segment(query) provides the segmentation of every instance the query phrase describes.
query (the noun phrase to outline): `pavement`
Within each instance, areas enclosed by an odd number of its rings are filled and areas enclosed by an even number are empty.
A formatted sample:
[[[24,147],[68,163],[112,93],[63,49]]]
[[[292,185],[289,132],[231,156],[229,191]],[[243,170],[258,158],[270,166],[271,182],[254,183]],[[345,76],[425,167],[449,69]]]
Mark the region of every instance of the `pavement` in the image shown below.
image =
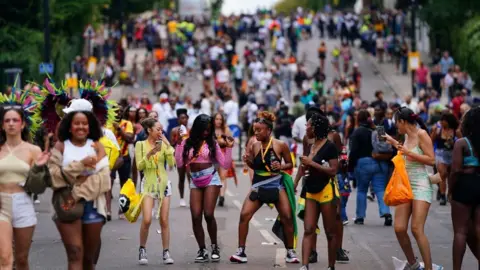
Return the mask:
[[[141,219],[132,225],[114,215],[112,221],[107,223],[102,232],[102,249],[97,269],[201,269],[232,270],[241,269],[258,270],[279,268],[298,269],[300,265],[286,265],[284,260],[285,249],[278,239],[271,234],[272,221],[276,216],[276,211],[264,206],[255,215],[251,222],[247,245],[248,264],[239,265],[231,264],[228,260],[229,256],[235,252],[237,247],[238,225],[240,209],[250,187],[250,180],[238,169],[239,183],[237,187],[229,180],[225,207],[218,207],[215,212],[218,228],[218,237],[222,258],[220,263],[195,264],[193,261],[198,249],[192,230],[189,208],[179,206],[178,184],[177,176],[174,171],[167,173],[174,186],[171,204],[170,221],[171,235],[170,250],[175,261],[175,265],[163,266],[162,261],[161,235],[158,233],[159,225],[156,221],[152,223],[147,248],[150,264],[146,266],[138,266],[139,231]],[[337,265],[336,270],[363,270],[368,269],[393,270],[392,257],[405,258],[397,241],[392,227],[383,227],[383,219],[379,218],[376,203],[369,202],[365,221],[365,225],[354,225],[353,221],[345,227],[343,247],[350,252],[351,264]],[[67,263],[66,254],[58,232],[51,219],[52,209],[50,205],[51,190],[40,196],[41,203],[36,205],[38,221],[30,254],[30,269],[66,269]],[[434,200],[424,229],[429,239],[434,263],[442,265],[447,269],[452,269],[451,249],[453,237],[449,206],[440,206]],[[383,89],[387,100],[393,99],[395,93],[387,86],[392,84],[389,76],[379,76],[378,68],[372,67],[372,62],[358,50],[354,50],[354,61],[359,63],[363,76],[362,97],[372,101],[375,90]],[[319,253],[319,263],[312,265],[310,269],[327,269],[327,242],[322,228],[322,232],[318,237],[317,249]],[[305,52],[308,59],[313,63],[317,62],[316,49],[320,41],[316,38],[300,43],[300,53]],[[464,260],[463,269],[477,269],[477,262],[468,250]],[[347,211],[350,220],[355,217],[356,193],[354,189],[348,204]],[[200,92],[200,83],[193,77],[186,81],[192,89],[190,93],[196,97]],[[301,255],[301,241],[303,234],[303,223],[298,220],[299,234],[297,253]],[[128,92],[140,94],[143,89],[122,89],[121,96]],[[339,41],[327,40],[327,46],[331,49]],[[332,77],[332,68],[330,63],[327,67],[327,76]],[[118,194],[119,186],[117,181],[113,187],[114,194]],[[114,214],[118,205],[115,197],[113,209]],[[418,249],[414,247],[416,256],[421,257]],[[209,238],[204,224],[207,242]],[[309,69],[313,68],[315,64],[310,64]],[[129,52],[127,56],[136,52]],[[241,42],[238,47],[243,47]],[[412,242],[416,245],[412,236]]]

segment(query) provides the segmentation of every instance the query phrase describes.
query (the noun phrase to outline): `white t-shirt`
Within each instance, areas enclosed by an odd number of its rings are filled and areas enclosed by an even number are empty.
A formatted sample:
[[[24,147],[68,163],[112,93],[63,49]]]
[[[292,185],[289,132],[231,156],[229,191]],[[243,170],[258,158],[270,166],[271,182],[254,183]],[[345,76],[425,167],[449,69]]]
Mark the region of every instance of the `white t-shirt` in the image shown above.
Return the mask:
[[[219,56],[223,54],[224,54],[224,50],[221,48],[217,46],[216,46],[209,48],[209,52],[210,60],[214,61],[218,60]]]
[[[213,74],[213,73],[212,69],[205,69],[203,72],[203,76],[206,78],[211,78]]]
[[[276,50],[279,51],[283,52],[285,51],[286,39],[282,36],[281,36],[277,39],[276,44]]]
[[[295,120],[292,129],[292,137],[294,138],[298,138],[302,141],[306,133],[306,123],[307,123],[306,119],[306,115],[302,115]],[[297,143],[297,156],[299,156],[303,155],[303,144],[301,143]]]
[[[209,115],[211,115],[212,110],[211,109],[211,103],[209,99],[205,98],[203,98],[201,102],[201,113]]]
[[[217,81],[220,83],[228,83],[230,75],[228,70],[227,69],[223,69],[219,71],[218,70],[216,77]]]
[[[227,126],[234,125],[238,125],[239,121],[239,107],[238,103],[232,100],[228,100],[225,104],[224,103],[223,110],[226,116],[226,122]]]

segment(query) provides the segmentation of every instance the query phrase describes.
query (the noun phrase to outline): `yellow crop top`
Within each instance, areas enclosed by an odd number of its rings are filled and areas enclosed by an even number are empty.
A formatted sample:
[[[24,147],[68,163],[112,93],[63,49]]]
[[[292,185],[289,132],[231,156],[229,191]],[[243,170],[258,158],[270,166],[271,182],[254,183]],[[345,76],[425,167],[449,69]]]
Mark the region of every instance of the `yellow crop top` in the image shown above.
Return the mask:
[[[21,143],[13,149],[10,149],[6,143],[5,145],[9,151],[9,152],[6,156],[0,159],[0,184],[15,183],[19,184],[25,182],[30,170],[30,165],[13,154],[13,150],[23,143]]]

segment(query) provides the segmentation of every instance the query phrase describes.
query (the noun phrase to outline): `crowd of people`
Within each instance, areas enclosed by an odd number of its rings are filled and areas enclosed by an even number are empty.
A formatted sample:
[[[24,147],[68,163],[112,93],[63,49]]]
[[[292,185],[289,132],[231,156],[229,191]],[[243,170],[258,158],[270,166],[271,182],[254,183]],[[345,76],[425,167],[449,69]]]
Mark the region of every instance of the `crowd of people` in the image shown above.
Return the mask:
[[[82,81],[80,97],[74,98],[63,87],[48,80],[1,96],[0,176],[0,230],[8,232],[0,236],[0,264],[7,268],[15,264],[18,269],[28,269],[28,252],[37,220],[30,195],[43,193],[47,187],[53,189],[54,221],[64,243],[70,269],[94,269],[100,255],[102,226],[112,219],[112,183],[118,177],[121,188],[130,180],[141,188],[142,199],[138,261],[148,265],[146,242],[154,215],[160,219],[164,264],[174,264],[170,251],[169,214],[172,183],[178,183],[181,207],[188,206],[185,197],[185,179],[190,189],[189,203],[193,230],[198,246],[195,262],[221,261],[221,254],[217,239],[216,206],[224,206],[228,178],[237,178],[231,152],[234,146],[245,148],[242,158],[245,173],[249,175],[252,184],[239,214],[238,249],[229,259],[235,263],[247,263],[246,242],[250,220],[263,204],[276,208],[279,216],[275,223],[287,251],[285,257],[286,263],[301,263],[304,270],[318,261],[317,245],[318,221],[321,213],[328,246],[328,269],[335,270],[335,263],[349,263],[348,253],[343,247],[343,228],[349,224],[346,208],[353,189],[357,188],[354,224],[360,226],[366,223],[367,200],[376,201],[385,226],[393,226],[399,244],[407,259],[406,269],[433,269],[432,253],[424,228],[436,189],[426,167],[435,167],[442,181],[438,185],[437,199],[441,205],[451,204],[453,228],[453,270],[461,270],[466,244],[479,259],[478,172],[478,129],[474,127],[480,116],[480,110],[469,96],[472,85],[466,73],[457,68],[446,53],[439,61],[440,87],[434,73],[417,70],[418,94],[387,103],[381,90],[375,91],[375,100],[369,102],[361,98],[363,91],[372,91],[361,86],[362,74],[350,51],[356,39],[361,39],[363,48],[380,54],[379,36],[400,34],[403,30],[401,11],[386,17],[374,10],[363,18],[347,13],[314,13],[300,9],[290,16],[277,16],[268,11],[250,15],[223,17],[211,24],[213,36],[195,37],[196,26],[190,17],[182,21],[175,15],[165,18],[155,16],[145,21],[129,22],[127,41],[139,47],[144,40],[147,51],[141,76],[136,61],[123,78],[149,89],[158,96],[158,102],[151,102],[147,92],[139,98],[132,94],[116,102],[108,100],[112,78],[104,78],[104,82]],[[397,206],[394,217],[384,200],[385,189],[393,168],[391,160],[398,152],[403,157],[414,199]],[[319,33],[322,38],[326,29],[330,38],[341,37],[340,45],[329,49],[324,41],[318,45],[318,68],[311,74],[298,58],[298,43]],[[197,102],[186,92],[181,79],[198,74],[204,88]],[[373,50],[362,35],[365,24],[379,34]],[[416,259],[407,230],[410,218],[412,233],[420,250],[424,266]],[[304,224],[301,259],[296,254],[298,227],[297,215]],[[439,97],[445,89],[454,94],[448,104],[440,104]],[[327,85],[326,60],[333,64],[332,85]],[[207,249],[202,221],[204,216],[212,247]],[[252,40],[240,55],[237,41],[244,38]],[[247,145],[237,145],[241,130],[247,133]],[[169,178],[168,169],[177,169],[179,180]],[[120,206],[117,216],[122,220],[125,214]]]

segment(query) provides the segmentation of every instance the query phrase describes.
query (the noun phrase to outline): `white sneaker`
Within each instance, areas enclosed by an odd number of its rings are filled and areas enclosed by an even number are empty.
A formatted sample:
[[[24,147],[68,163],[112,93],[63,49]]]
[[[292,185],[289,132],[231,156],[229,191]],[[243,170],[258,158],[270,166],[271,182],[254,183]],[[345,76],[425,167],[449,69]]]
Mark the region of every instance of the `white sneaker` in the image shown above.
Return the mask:
[[[40,199],[39,201],[38,199],[34,201],[34,204],[40,204]]]
[[[182,207],[186,207],[187,205],[185,199],[181,199],[180,202],[180,206]]]
[[[171,253],[167,250],[166,249],[163,253],[163,263],[166,264],[174,264],[174,261],[170,254]]]
[[[145,248],[140,248],[139,251],[139,264],[142,265],[147,265],[148,263],[147,253]]]

